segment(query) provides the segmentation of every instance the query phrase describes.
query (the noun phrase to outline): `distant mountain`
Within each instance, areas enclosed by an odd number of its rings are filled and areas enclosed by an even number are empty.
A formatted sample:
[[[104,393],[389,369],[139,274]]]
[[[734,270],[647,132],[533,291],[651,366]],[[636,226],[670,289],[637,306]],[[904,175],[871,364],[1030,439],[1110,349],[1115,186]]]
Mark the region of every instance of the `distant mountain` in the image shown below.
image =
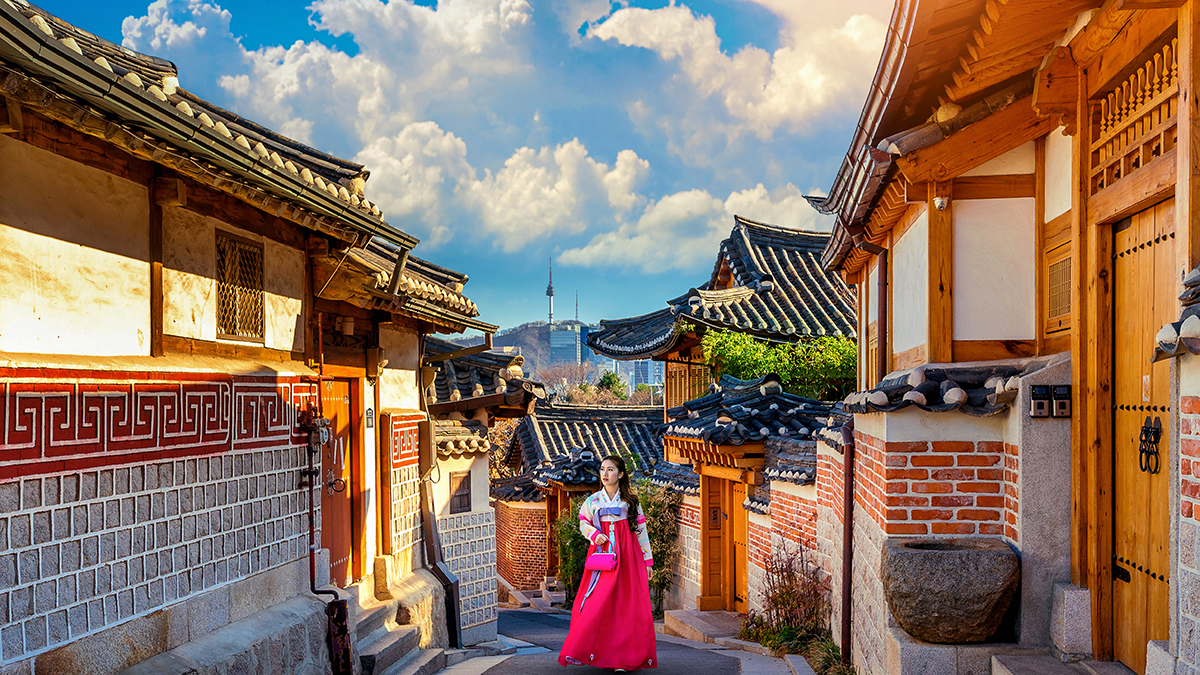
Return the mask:
[[[492,338],[494,347],[512,346],[519,347],[525,360],[525,373],[535,373],[541,365],[548,365],[550,349],[549,344],[549,329],[546,321],[533,321],[500,331]],[[481,343],[480,337],[463,337],[449,340],[464,347]],[[559,321],[557,325],[586,325],[585,322],[572,320]]]

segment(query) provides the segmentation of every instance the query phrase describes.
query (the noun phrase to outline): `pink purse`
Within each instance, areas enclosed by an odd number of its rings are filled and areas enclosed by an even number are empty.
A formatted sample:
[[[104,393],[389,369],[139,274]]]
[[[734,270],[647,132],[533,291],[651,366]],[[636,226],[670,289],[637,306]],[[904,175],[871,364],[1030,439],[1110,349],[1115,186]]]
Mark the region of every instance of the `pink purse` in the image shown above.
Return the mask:
[[[615,549],[615,545],[610,534],[608,552],[595,552],[588,556],[585,562],[585,570],[608,572],[614,571],[617,566],[617,554]]]

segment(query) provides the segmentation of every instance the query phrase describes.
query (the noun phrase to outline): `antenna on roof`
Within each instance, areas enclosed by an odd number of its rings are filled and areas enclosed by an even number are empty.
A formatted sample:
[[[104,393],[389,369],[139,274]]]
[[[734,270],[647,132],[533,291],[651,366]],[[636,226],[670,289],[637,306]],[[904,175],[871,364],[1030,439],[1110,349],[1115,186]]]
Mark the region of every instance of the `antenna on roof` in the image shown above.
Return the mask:
[[[579,310],[578,297],[578,291],[576,291],[575,298],[575,320],[578,321],[579,319],[579,315],[578,308]]]
[[[553,298],[555,294],[554,292],[552,280],[552,258],[548,258],[549,270],[549,283],[546,292],[548,298],[549,308],[549,313],[548,324],[551,328],[553,325]]]

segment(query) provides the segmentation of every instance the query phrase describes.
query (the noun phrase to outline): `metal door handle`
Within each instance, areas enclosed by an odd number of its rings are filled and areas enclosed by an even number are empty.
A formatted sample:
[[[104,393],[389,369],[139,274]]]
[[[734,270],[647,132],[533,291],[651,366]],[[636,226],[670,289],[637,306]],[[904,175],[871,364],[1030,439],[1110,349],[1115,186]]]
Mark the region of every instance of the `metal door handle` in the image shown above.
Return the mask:
[[[1160,469],[1159,451],[1158,446],[1162,433],[1162,425],[1160,417],[1154,417],[1152,422],[1151,416],[1147,416],[1139,435],[1139,467],[1141,471],[1156,475]]]
[[[339,478],[329,481],[326,485],[330,492],[330,494],[343,492],[346,487],[346,483],[344,479]]]

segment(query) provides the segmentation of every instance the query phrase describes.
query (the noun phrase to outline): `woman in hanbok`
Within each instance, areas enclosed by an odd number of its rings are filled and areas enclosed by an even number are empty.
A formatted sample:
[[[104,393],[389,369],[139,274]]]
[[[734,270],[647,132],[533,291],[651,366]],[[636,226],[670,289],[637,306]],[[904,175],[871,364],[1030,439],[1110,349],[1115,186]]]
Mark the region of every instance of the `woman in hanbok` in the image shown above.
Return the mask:
[[[620,456],[612,455],[602,460],[600,476],[603,488],[585,499],[579,513],[581,533],[592,542],[587,554],[615,550],[617,559],[616,569],[612,571],[585,570],[573,605],[569,633],[560,652],[559,661],[561,665],[586,665],[617,670],[633,670],[657,667],[655,635],[648,583],[648,573],[653,563],[644,517],[637,498],[631,490],[624,460]]]

